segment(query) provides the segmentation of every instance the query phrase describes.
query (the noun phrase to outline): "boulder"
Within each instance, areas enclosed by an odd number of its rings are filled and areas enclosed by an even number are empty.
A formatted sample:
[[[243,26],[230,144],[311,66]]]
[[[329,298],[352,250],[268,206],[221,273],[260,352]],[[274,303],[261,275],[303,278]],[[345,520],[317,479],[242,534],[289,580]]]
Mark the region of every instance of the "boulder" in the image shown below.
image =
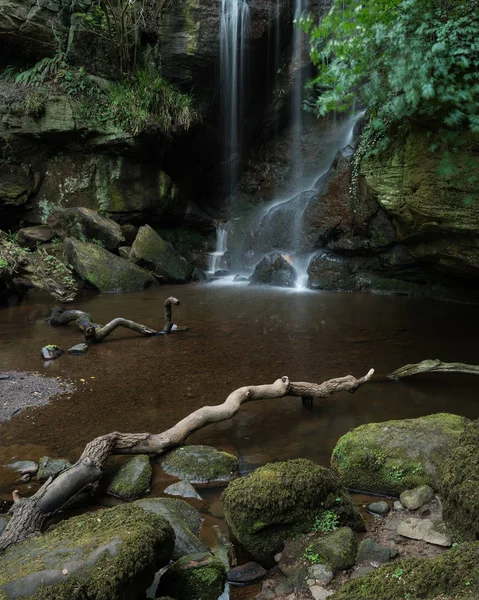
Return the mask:
[[[391,549],[376,543],[370,538],[366,538],[360,543],[356,559],[357,563],[376,563],[383,564],[388,562],[397,555],[397,551]]]
[[[267,570],[257,563],[252,561],[251,561],[241,565],[230,569],[227,575],[227,581],[235,585],[249,585],[261,580],[268,574]]]
[[[298,533],[311,531],[316,519],[326,510],[335,512],[340,526],[348,525],[360,531],[364,526],[360,514],[334,471],[319,466],[304,458],[290,461],[268,464],[257,469],[251,474],[233,481],[229,484],[223,495],[225,517],[236,538],[241,542],[256,560],[264,560],[272,558],[287,538]]]
[[[165,456],[160,459],[160,464],[164,471],[169,474],[180,478],[192,483],[227,482],[231,480],[238,469],[238,459],[234,456],[226,452],[220,451],[212,447],[201,445],[193,446],[188,446],[180,447],[169,452]]]
[[[141,290],[151,283],[153,279],[150,273],[130,262],[111,253],[95,244],[82,242],[73,238],[67,238],[64,242],[66,252],[69,262],[73,267],[80,278],[97,288],[100,292],[115,293]]]
[[[27,247],[32,249],[36,248],[38,243],[48,243],[54,236],[54,231],[47,225],[38,225],[36,226],[21,228],[18,232],[18,244],[23,247]]]
[[[251,285],[269,285],[287,287],[294,287],[297,276],[296,271],[293,265],[293,260],[289,255],[278,252],[272,252],[264,257],[256,266],[251,279]]]
[[[428,485],[437,490],[439,485],[438,473],[445,460],[457,443],[467,420],[460,416],[449,414],[437,414],[424,417],[363,425],[356,428],[340,438],[333,451],[331,461],[332,466],[340,475],[345,485],[350,488],[388,495],[399,495],[402,491],[422,485]]]
[[[467,423],[457,445],[446,460],[441,477],[440,489],[443,500],[443,516],[448,528],[453,532],[455,538],[466,541],[479,539],[479,525],[478,521],[479,507],[479,421],[475,420]]]
[[[193,265],[189,263],[175,250],[171,244],[165,241],[149,226],[145,225],[140,228],[131,249],[130,258],[136,263],[150,270],[166,282],[175,283],[182,283],[190,281],[193,271]]]
[[[321,585],[328,585],[332,580],[334,576],[333,572],[328,566],[321,564],[315,564],[308,568],[308,578],[312,579]]]
[[[346,583],[344,587],[335,594],[334,600],[396,600],[406,598],[408,593],[413,600],[440,598],[474,598],[475,592],[479,587],[479,543],[464,543],[431,559],[423,558],[409,558],[383,566],[357,580]]]
[[[120,600],[141,600],[156,571],[169,562],[174,547],[174,535],[171,526],[160,516],[149,514],[134,505],[128,504],[74,517],[60,524],[49,532],[11,547],[3,554],[0,563],[0,597],[5,600],[28,597],[38,600],[83,600],[87,598],[114,598]]]
[[[400,523],[398,530],[398,534],[408,538],[424,541],[436,545],[450,547],[452,543],[452,538],[446,531],[444,523],[440,522],[435,522],[429,519],[409,518]]]
[[[57,359],[63,355],[64,351],[58,346],[50,344],[41,348],[42,357],[46,360],[53,360]]]
[[[378,515],[383,516],[387,515],[390,509],[388,503],[384,501],[382,501],[378,502],[370,503],[367,507],[368,512]]]
[[[125,240],[121,228],[116,222],[100,214],[95,210],[83,207],[61,209],[58,208],[51,212],[48,218],[48,224],[55,233],[57,235],[62,238],[69,237],[74,237],[82,241],[94,240],[108,250],[116,250]]]
[[[431,500],[434,496],[434,492],[431,487],[427,485],[423,485],[418,487],[411,490],[406,490],[400,494],[400,499],[401,503],[409,510],[415,510],[419,508]]]
[[[208,553],[198,553],[182,557],[173,564],[160,579],[158,590],[159,594],[164,595],[174,594],[175,600],[216,600],[223,593],[226,577],[226,571],[222,562]]]
[[[336,255],[322,251],[313,256],[308,267],[308,286],[314,289],[318,289],[340,291],[353,291],[359,288],[355,275],[348,261]]]
[[[192,498],[201,499],[201,497],[192,485],[187,481],[182,481],[169,485],[164,491],[165,494],[176,496],[181,496],[187,498]]]
[[[4,209],[17,209],[23,206],[34,192],[38,183],[38,176],[30,167],[24,164],[13,164],[5,162],[0,162],[0,206]],[[1,13],[1,2],[0,4],[0,15]]]
[[[135,499],[145,494],[149,489],[152,473],[149,457],[145,455],[139,455],[127,460],[116,474],[108,486],[107,492],[124,500],[130,500]]]
[[[53,459],[47,456],[45,456],[40,458],[38,465],[38,470],[36,474],[36,477],[39,482],[44,482],[50,477],[56,477],[59,473],[72,466],[70,462],[64,459]]]
[[[192,553],[205,552],[208,550],[204,543],[199,539],[199,535],[202,519],[198,511],[189,504],[179,499],[159,498],[137,500],[134,504],[149,512],[162,516],[170,523],[175,533],[175,544],[173,552],[173,559],[175,560]]]
[[[330,533],[318,537],[308,545],[307,551],[310,557],[314,556],[314,562],[329,566],[333,572],[350,568],[354,565],[356,561],[357,545],[353,531],[348,527],[342,527]]]
[[[127,243],[133,243],[138,233],[139,228],[131,223],[127,223],[121,226],[121,231],[124,238]]]

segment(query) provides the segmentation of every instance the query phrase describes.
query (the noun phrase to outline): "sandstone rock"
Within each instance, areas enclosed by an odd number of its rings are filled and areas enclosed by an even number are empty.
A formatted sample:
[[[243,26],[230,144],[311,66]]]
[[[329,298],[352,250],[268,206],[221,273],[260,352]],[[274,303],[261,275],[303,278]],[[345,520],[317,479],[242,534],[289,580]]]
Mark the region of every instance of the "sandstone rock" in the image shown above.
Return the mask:
[[[152,474],[152,470],[149,457],[145,455],[138,455],[126,461],[119,471],[116,474],[108,486],[107,492],[124,500],[130,500],[135,499],[145,494],[149,489]]]
[[[45,243],[50,241],[54,237],[54,233],[48,225],[40,225],[23,228],[18,231],[18,244],[23,247],[35,248],[38,243]]]
[[[420,486],[411,490],[406,490],[400,494],[400,499],[401,503],[409,510],[415,510],[419,508],[431,500],[434,496],[434,492],[432,488],[427,485],[423,485],[425,486]]]
[[[63,238],[72,236],[82,241],[91,240],[98,240],[108,250],[115,250],[124,240],[120,226],[112,220],[100,214],[95,210],[83,207],[63,209],[57,209],[50,213],[48,220],[49,225],[57,235]]]
[[[287,538],[301,532],[309,532],[318,516],[325,510],[333,510],[337,516],[340,525],[348,525],[360,531],[364,526],[360,515],[336,474],[305,459],[268,464],[248,475],[232,481],[223,494],[225,516],[232,531],[236,537],[257,560],[264,560],[273,556]],[[336,498],[341,498],[341,502],[336,502]]]
[[[421,540],[433,544],[448,547],[452,545],[452,537],[446,533],[445,528],[443,523],[435,523],[428,519],[409,518],[401,522],[398,528],[398,534],[412,539]]]
[[[467,420],[462,417],[450,414],[438,414],[418,418],[363,425],[354,429],[340,438],[332,454],[331,463],[341,476],[345,485],[351,488],[393,495],[397,495],[406,489],[410,489],[425,484],[438,489],[438,470],[456,444]]]
[[[165,456],[160,459],[160,464],[167,474],[174,475],[191,483],[208,483],[214,481],[222,482],[230,481],[233,477],[238,468],[238,461],[236,457],[226,452],[219,451],[212,447],[200,445],[196,446],[192,445],[178,448],[168,452]]]
[[[109,293],[135,291],[142,290],[153,281],[151,274],[134,264],[111,253],[95,244],[85,243],[72,238],[66,238],[64,242],[66,252],[69,262],[73,267],[80,278],[88,282],[100,291]]]
[[[7,600],[23,597],[34,598],[41,600],[79,600],[83,598],[116,598],[120,600],[139,600],[144,597],[145,592],[156,571],[169,562],[174,545],[173,530],[161,516],[150,514],[130,504],[69,518],[50,531],[11,547],[3,554],[0,563],[0,595]]]
[[[193,270],[193,266],[189,263],[174,249],[172,245],[164,241],[150,226],[146,225],[139,229],[137,236],[132,246],[130,257],[136,263],[149,269],[166,282],[172,282],[181,283],[190,281]]]

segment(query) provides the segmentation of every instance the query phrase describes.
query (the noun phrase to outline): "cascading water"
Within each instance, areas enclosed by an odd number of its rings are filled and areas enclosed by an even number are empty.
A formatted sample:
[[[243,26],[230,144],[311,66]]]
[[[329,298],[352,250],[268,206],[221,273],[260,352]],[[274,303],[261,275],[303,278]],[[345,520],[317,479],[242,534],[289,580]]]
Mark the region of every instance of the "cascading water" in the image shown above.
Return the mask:
[[[249,26],[249,7],[246,0],[221,0],[220,47],[221,84],[223,105],[225,148],[225,157],[229,157],[225,173],[227,189],[231,194],[237,179],[240,148],[241,148],[240,129],[243,113],[243,103],[246,55],[245,50]]]
[[[228,223],[222,222],[216,222],[216,247],[214,252],[209,253],[208,269],[208,273],[213,274],[219,270],[227,269],[226,259],[225,255],[227,251],[228,235]]]
[[[291,109],[292,139],[291,155],[292,177],[296,180],[301,179],[302,173],[302,145],[301,140],[303,128],[303,98],[305,82],[304,61],[304,34],[299,25],[302,14],[309,8],[309,0],[295,0],[294,27],[293,27],[292,50],[293,82]]]

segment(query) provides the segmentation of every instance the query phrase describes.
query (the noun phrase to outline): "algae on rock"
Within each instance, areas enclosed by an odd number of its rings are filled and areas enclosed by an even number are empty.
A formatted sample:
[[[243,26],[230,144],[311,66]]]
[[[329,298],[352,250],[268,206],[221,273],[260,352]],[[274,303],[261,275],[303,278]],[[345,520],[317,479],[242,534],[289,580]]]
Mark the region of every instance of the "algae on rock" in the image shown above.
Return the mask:
[[[182,557],[171,566],[161,578],[159,586],[160,593],[174,593],[176,600],[217,600],[223,591],[226,578],[226,570],[222,562],[208,553],[199,553]]]
[[[339,525],[351,527],[356,530],[362,530],[364,526],[361,516],[334,471],[317,465],[306,459],[291,460],[291,461],[268,464],[257,469],[247,476],[237,479],[230,483],[223,495],[225,516],[235,536],[257,560],[264,560],[273,556],[287,538],[298,533],[305,533],[311,531],[315,521],[325,510],[333,510],[337,516]]]
[[[438,471],[456,444],[463,430],[466,419],[460,416],[444,413],[417,418],[368,424],[357,427],[340,438],[333,451],[331,461],[332,467],[338,471],[344,484],[349,488],[376,493],[399,495],[402,491],[424,485],[428,485],[437,490],[439,486]]]
[[[140,497],[148,491],[150,484],[152,473],[149,456],[145,455],[138,455],[128,460],[115,475],[108,487],[108,493],[126,500],[131,500]]]
[[[178,477],[191,483],[207,483],[215,481],[230,481],[238,469],[238,459],[234,456],[226,452],[218,450],[212,447],[204,445],[192,445],[177,448],[167,453],[160,461],[161,466],[167,473]]]

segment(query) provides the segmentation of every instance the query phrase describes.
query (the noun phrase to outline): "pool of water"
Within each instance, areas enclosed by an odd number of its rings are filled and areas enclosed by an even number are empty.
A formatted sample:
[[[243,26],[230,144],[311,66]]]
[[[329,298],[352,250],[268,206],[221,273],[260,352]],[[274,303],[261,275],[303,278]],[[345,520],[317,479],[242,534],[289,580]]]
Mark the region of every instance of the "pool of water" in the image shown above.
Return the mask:
[[[86,442],[99,435],[115,430],[132,432],[160,432],[203,405],[222,403],[231,391],[243,385],[269,383],[286,374],[292,381],[320,381],[348,374],[362,376],[372,367],[379,374],[386,374],[403,365],[429,358],[479,364],[479,318],[478,307],[388,295],[299,291],[225,284],[221,282],[183,286],[166,286],[132,294],[83,296],[74,306],[90,313],[96,322],[104,323],[119,315],[159,329],[163,324],[163,300],[170,295],[178,297],[182,305],[174,310],[174,321],[190,330],[147,339],[127,330],[117,330],[104,342],[90,348],[84,357],[66,355],[46,365],[39,351],[44,344],[57,344],[65,350],[83,339],[76,327],[51,328],[44,322],[49,312],[50,299],[34,295],[20,306],[0,309],[0,371],[25,370],[72,379],[78,390],[71,396],[61,397],[42,409],[28,409],[0,427],[0,465],[8,464],[13,458],[36,459],[45,454],[76,460]],[[298,397],[247,403],[233,419],[207,427],[191,436],[187,442],[208,444],[237,454],[242,475],[267,462],[303,457],[328,466],[331,452],[340,435],[363,423],[406,418],[447,411],[473,418],[478,416],[477,377],[452,375],[424,375],[398,382],[378,380],[366,384],[353,395],[344,392],[316,402],[312,412],[306,411]],[[10,470],[0,467],[0,496],[9,500],[16,481]],[[205,490],[203,510],[213,521],[222,519],[208,512],[220,490]],[[157,468],[151,494],[158,495],[169,482]]]

